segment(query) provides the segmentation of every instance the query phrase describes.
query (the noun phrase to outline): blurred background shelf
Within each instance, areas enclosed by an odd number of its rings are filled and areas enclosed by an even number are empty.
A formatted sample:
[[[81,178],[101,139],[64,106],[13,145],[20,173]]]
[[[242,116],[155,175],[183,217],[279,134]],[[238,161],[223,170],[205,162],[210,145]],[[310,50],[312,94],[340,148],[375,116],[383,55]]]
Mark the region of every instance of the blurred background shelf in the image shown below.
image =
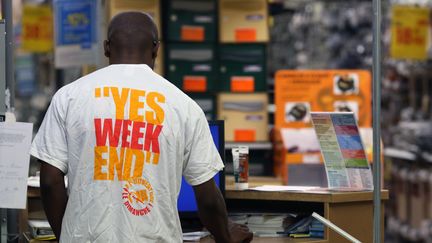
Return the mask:
[[[242,146],[247,146],[250,148],[248,149],[259,150],[267,150],[272,149],[272,143],[268,142],[227,142],[225,145],[225,149],[231,149],[235,147]]]
[[[403,150],[398,148],[390,147],[389,147],[384,149],[384,155],[387,157],[399,159],[402,159],[412,161],[416,160],[417,156],[413,153],[409,151]]]

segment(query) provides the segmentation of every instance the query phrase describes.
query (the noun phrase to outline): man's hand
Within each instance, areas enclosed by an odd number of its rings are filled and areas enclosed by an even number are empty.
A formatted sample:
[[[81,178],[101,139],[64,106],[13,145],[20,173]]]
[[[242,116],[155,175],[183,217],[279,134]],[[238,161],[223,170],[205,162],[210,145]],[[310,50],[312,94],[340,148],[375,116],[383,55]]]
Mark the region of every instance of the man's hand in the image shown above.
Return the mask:
[[[231,241],[233,243],[247,243],[252,241],[253,237],[252,231],[251,233],[246,225],[234,223],[233,221],[229,220],[229,229]]]
[[[194,187],[193,186],[198,207],[199,215],[202,223],[214,237],[217,243],[233,243],[250,242],[253,236],[249,231],[247,227],[243,225],[236,224],[230,221],[228,221],[227,212],[224,200],[220,191],[213,179],[212,179],[202,184]]]

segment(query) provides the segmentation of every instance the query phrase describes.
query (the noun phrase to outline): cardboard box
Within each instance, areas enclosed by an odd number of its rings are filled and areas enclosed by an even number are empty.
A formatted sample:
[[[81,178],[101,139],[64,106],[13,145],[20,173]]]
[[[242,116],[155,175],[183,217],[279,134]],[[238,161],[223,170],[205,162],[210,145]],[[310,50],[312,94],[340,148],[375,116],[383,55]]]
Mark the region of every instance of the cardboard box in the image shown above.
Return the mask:
[[[200,42],[215,42],[217,34],[216,33],[217,26],[216,13],[216,0],[171,0],[168,7],[167,34],[168,41]]]
[[[225,45],[221,45],[219,52],[220,58],[220,80],[222,83],[221,88],[224,91],[239,92],[247,92],[266,91],[267,86],[266,75],[266,46],[262,44],[244,44],[240,45],[230,44]]]
[[[267,0],[219,0],[219,18],[220,42],[225,43],[234,43],[257,42],[268,42],[269,38],[268,11],[268,7]]]
[[[214,57],[214,46],[211,44],[188,44],[182,43],[180,44],[171,44],[167,45],[166,66],[166,78],[171,82],[184,91],[188,93],[203,93],[213,91],[215,82],[218,78],[217,63]]]
[[[145,12],[152,16],[155,23],[158,29],[159,33],[159,39],[163,38],[162,37],[161,15],[160,12],[160,0],[109,0],[109,19],[113,18],[117,14],[128,11],[138,11]],[[163,64],[163,49],[160,45],[158,55],[156,59],[155,64],[154,71],[160,75],[164,74],[163,69],[164,65]]]
[[[269,137],[268,122],[268,113],[267,109],[268,105],[268,97],[266,93],[241,94],[225,93],[220,93],[217,99],[218,115],[218,119],[225,120],[225,139],[229,142],[245,142],[268,141]]]

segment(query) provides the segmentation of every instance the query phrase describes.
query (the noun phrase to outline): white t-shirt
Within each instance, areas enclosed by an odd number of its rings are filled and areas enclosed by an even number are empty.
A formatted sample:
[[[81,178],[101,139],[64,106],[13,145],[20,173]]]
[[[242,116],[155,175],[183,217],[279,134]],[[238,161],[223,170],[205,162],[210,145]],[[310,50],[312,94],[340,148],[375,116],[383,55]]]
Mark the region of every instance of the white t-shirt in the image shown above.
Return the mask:
[[[177,200],[183,175],[189,184],[198,185],[208,181],[224,166],[213,142],[204,113],[194,101],[169,82],[154,72],[146,65],[141,65],[111,65],[86,76],[60,89],[54,96],[40,128],[33,142],[31,150],[32,155],[56,167],[68,175],[69,183],[69,197],[65,214],[62,223],[61,242],[98,242],[102,243],[115,242],[182,242],[181,227],[177,210]]]

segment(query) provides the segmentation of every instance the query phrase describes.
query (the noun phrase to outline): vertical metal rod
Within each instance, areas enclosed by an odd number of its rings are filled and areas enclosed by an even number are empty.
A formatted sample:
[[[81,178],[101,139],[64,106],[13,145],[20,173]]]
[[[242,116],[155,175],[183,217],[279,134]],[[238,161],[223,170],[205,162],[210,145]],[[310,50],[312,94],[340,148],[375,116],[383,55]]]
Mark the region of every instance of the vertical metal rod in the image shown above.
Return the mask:
[[[380,122],[381,98],[381,32],[381,0],[373,0],[373,10],[374,14],[373,25],[373,162],[374,184],[374,219],[373,223],[374,229],[374,243],[381,243],[381,167],[381,147],[380,139],[381,135]]]
[[[10,92],[10,108],[15,108],[14,100],[15,102],[15,91],[14,68],[14,42],[13,21],[13,17],[12,0],[1,0],[2,8],[2,16],[6,21],[6,87]]]
[[[5,109],[4,91],[5,87],[5,76],[4,72],[5,68],[4,49],[4,44],[2,39],[0,36],[0,115],[4,115]],[[0,242],[5,242],[6,238],[7,230],[3,230],[6,228],[5,223],[7,219],[6,218],[6,210],[0,208]],[[3,35],[5,31],[3,26],[1,26],[0,29],[1,35]],[[0,19],[4,17],[3,11],[3,7],[2,5],[2,10]],[[3,20],[0,21],[4,24]],[[0,0],[1,4],[3,4],[1,0]]]
[[[6,87],[10,92],[10,97],[9,102],[12,113],[15,106],[14,102],[15,98],[15,91],[14,68],[14,43],[13,20],[13,15],[12,0],[1,0],[2,8],[2,16],[6,22],[5,31],[6,29],[6,57],[5,59],[6,63],[5,67],[6,79]],[[7,233],[14,236],[19,234],[18,223],[18,211],[10,209],[7,212]],[[6,241],[12,243],[18,242],[18,239],[9,239]]]
[[[5,65],[6,67],[5,52],[5,41],[6,43],[5,36],[5,22],[2,18],[0,21],[0,116],[4,116],[6,111],[5,98],[6,78],[5,69],[6,71]]]

